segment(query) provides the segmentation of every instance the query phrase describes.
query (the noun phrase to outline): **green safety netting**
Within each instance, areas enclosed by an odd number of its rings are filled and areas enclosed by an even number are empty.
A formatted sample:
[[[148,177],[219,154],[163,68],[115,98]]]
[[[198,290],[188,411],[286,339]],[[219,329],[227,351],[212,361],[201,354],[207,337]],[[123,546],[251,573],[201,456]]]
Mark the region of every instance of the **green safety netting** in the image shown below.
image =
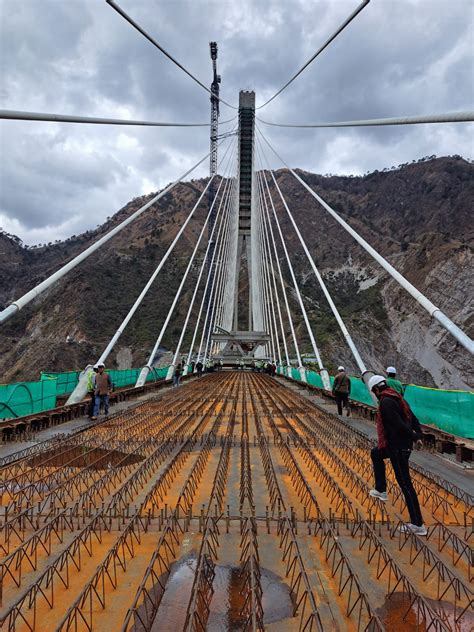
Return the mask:
[[[61,395],[71,393],[74,389],[78,381],[81,371],[69,371],[71,372],[55,373],[41,373],[41,380],[56,380],[56,394]]]
[[[43,410],[54,408],[56,404],[56,381],[54,380],[43,380],[35,382],[21,382],[12,384],[0,385],[0,419],[13,418],[40,412]]]
[[[298,368],[292,367],[291,371],[292,379],[298,381],[301,379],[300,374],[300,372]]]
[[[423,423],[432,424],[448,432],[467,438],[474,438],[474,393],[469,391],[443,390],[418,386],[409,384],[406,388],[405,397],[416,415]]]
[[[41,374],[41,380],[37,382],[23,382],[4,385],[0,385],[0,419],[14,418],[55,408],[57,396],[61,396],[72,392],[77,384],[81,371],[76,371],[58,373],[50,372]],[[108,370],[115,389],[133,385],[136,381],[141,369],[127,369],[123,370]],[[147,382],[151,382],[164,379],[169,367],[153,368],[147,377]]]
[[[421,423],[434,425],[443,430],[464,438],[474,438],[474,392],[466,391],[434,389],[411,384],[406,387],[405,397]],[[351,376],[351,390],[350,399],[370,405],[375,405],[363,380],[358,377]],[[322,381],[318,372],[306,370],[307,383],[322,389]],[[298,370],[292,367],[292,379],[301,381]],[[283,367],[279,367],[279,374],[285,373]],[[331,386],[335,377],[330,377]]]
[[[323,388],[323,384],[322,379],[319,373],[312,371],[307,370],[306,373],[307,382],[311,385],[316,387],[319,388]]]

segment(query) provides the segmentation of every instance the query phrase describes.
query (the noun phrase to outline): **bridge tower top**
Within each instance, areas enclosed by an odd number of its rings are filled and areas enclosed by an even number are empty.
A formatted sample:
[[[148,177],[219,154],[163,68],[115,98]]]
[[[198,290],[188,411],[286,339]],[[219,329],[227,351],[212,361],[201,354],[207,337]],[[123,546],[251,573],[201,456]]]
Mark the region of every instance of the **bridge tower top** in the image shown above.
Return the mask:
[[[251,225],[252,178],[253,172],[254,142],[255,112],[255,92],[251,91],[240,91],[239,96],[239,235],[250,235]]]

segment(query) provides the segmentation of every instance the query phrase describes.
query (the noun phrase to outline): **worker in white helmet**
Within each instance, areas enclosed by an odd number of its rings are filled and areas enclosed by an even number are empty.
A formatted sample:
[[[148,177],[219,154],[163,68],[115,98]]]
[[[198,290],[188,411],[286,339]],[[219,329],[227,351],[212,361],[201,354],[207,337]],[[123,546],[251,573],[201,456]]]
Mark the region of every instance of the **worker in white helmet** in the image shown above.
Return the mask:
[[[347,375],[343,366],[339,366],[337,374],[335,376],[332,389],[333,394],[335,397],[337,406],[338,414],[342,415],[344,409],[348,418],[350,415],[350,409],[349,398],[351,390],[351,381],[348,375]]]
[[[386,370],[386,376],[387,374],[386,382],[388,386],[396,391],[401,395],[404,396],[405,389],[402,383],[396,377],[396,368],[392,366],[388,366]]]
[[[383,501],[387,500],[387,489],[384,459],[389,458],[391,462],[396,479],[404,495],[411,522],[401,526],[400,531],[407,533],[414,533],[421,536],[427,536],[427,530],[424,525],[418,498],[410,476],[409,461],[414,441],[420,441],[422,436],[420,425],[408,404],[399,393],[387,385],[386,378],[380,375],[375,375],[370,378],[368,385],[369,390],[378,398],[379,404],[376,420],[378,443],[377,447],[372,449],[371,454],[374,469],[375,487],[368,494]]]

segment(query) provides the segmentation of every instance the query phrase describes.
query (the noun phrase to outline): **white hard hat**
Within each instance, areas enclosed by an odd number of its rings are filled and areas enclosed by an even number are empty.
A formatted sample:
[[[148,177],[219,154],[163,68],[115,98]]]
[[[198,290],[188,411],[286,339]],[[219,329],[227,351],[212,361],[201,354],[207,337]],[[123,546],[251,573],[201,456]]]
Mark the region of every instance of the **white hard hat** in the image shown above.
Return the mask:
[[[338,369],[338,371],[345,371],[344,367],[343,366],[339,366]]]
[[[386,372],[391,374],[393,374],[391,373],[396,374],[396,368],[392,366],[388,366],[390,367],[387,367]]]
[[[100,367],[104,367],[105,369],[105,365],[104,363],[100,363],[97,365],[100,369]]]
[[[380,375],[373,375],[369,380],[368,387],[369,391],[372,391],[374,387],[382,383],[386,383],[386,378]]]

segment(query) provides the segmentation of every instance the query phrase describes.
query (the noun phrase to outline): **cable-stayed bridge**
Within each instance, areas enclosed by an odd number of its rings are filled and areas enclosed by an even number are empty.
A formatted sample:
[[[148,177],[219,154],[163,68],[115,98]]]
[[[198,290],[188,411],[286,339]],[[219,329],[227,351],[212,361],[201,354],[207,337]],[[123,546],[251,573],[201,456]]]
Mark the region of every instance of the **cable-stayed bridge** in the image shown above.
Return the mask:
[[[285,162],[284,153],[267,138],[266,125],[281,125],[261,119],[258,111],[282,93],[367,6],[365,0],[297,73],[272,97],[259,106],[254,91],[241,91],[236,106],[221,99],[216,64],[218,48],[211,45],[214,79],[210,90],[112,0],[107,3],[211,96],[211,150],[175,181],[73,259],[0,312],[0,324],[7,321],[73,270],[209,160],[211,175],[144,287],[138,288],[119,327],[99,356],[77,370],[63,390],[62,406],[17,414],[10,400],[8,420],[1,423],[4,444],[0,449],[2,503],[0,515],[0,624],[4,630],[390,630],[465,630],[473,628],[473,478],[465,463],[472,458],[472,433],[459,438],[425,424],[425,451],[412,455],[411,470],[428,532],[427,538],[397,530],[408,513],[392,469],[388,473],[388,502],[369,495],[374,482],[369,452],[375,444],[375,403],[366,386],[373,373],[338,308],[269,162],[275,158],[341,228],[471,356],[474,350],[471,338],[368,243],[328,202]],[[115,346],[172,256],[180,239],[201,208],[207,208],[183,274],[145,365],[130,375],[113,396],[112,415],[91,423],[84,420],[89,373],[93,365],[108,362]],[[354,383],[352,419],[336,415],[331,397],[331,382],[294,266],[295,259],[276,207],[280,205],[360,372]],[[2,110],[1,118],[97,125],[171,126],[176,124],[154,121],[133,121]],[[307,127],[438,124],[474,120],[473,111],[432,116],[312,124]],[[156,373],[156,356],[178,305],[186,312],[170,365]],[[302,320],[318,370],[305,368],[295,318]],[[234,109],[237,115],[218,126],[219,105]],[[178,365],[183,365],[184,384],[173,390],[169,385]],[[269,363],[278,365],[277,378],[251,369]],[[196,377],[196,363],[224,368]],[[199,270],[191,294],[183,291],[196,266]],[[466,393],[461,416],[472,410],[472,394]],[[452,451],[460,467],[434,453]]]

